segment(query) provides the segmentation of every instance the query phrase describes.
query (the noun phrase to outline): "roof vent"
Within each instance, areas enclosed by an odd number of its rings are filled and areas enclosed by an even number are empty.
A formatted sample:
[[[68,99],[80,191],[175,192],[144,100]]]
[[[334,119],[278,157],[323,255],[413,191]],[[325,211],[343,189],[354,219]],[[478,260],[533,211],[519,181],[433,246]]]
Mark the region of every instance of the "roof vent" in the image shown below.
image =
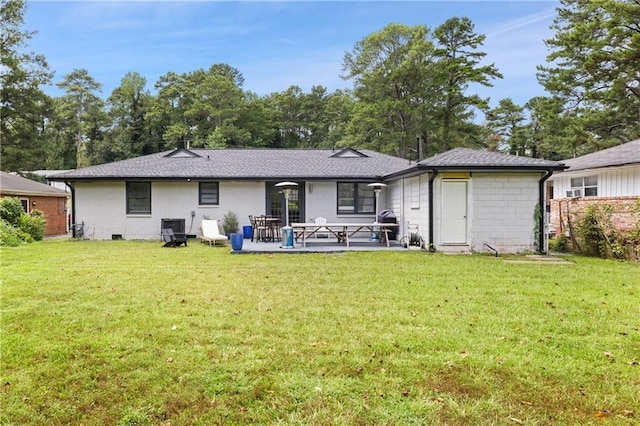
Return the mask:
[[[176,158],[196,158],[201,156],[192,151],[184,148],[179,148],[165,155],[165,157]]]
[[[344,149],[331,155],[332,158],[367,158],[367,155],[364,154],[358,151],[351,148],[346,148]]]

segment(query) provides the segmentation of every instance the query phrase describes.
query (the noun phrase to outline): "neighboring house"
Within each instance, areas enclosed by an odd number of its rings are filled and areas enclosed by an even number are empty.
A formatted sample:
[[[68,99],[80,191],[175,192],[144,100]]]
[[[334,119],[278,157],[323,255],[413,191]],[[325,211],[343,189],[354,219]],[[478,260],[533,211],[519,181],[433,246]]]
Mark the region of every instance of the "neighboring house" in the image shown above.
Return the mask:
[[[21,172],[22,174],[27,173],[35,175],[44,179],[48,176],[51,176],[60,173],[66,172],[72,169],[68,169],[66,170],[41,170],[27,171]],[[64,182],[47,181],[47,184],[54,187],[65,191],[69,193],[71,189],[65,185]]]
[[[459,148],[417,163],[372,151],[346,148],[341,150],[250,149],[238,150],[179,149],[81,169],[51,176],[50,180],[63,181],[72,188],[75,223],[84,223],[84,237],[99,239],[159,239],[161,227],[170,221],[189,234],[197,235],[202,218],[221,220],[228,210],[237,213],[242,225],[249,225],[248,215],[283,215],[283,197],[275,185],[285,180],[298,183],[289,200],[290,222],[312,221],[317,217],[325,217],[328,222],[374,222],[376,218],[374,193],[369,183],[383,182],[388,185],[380,194],[378,211],[393,209],[398,221],[400,238],[405,234],[407,221],[419,225],[420,232],[433,249],[447,251],[481,251],[485,242],[503,252],[531,251],[539,241],[534,218],[536,206],[544,197],[544,180],[563,166],[555,162]]]
[[[0,197],[14,197],[19,199],[22,203],[24,210],[28,213],[35,209],[42,211],[46,220],[45,231],[45,236],[62,235],[67,233],[67,215],[66,202],[69,194],[62,190],[16,175],[4,172],[0,172]]]
[[[565,161],[566,170],[553,176],[549,181],[549,206],[552,228],[555,233],[566,232],[568,225],[568,213],[578,213],[591,203],[605,203],[613,207],[612,220],[620,230],[628,230],[634,227],[636,220],[633,215],[633,209],[640,197],[640,139]]]

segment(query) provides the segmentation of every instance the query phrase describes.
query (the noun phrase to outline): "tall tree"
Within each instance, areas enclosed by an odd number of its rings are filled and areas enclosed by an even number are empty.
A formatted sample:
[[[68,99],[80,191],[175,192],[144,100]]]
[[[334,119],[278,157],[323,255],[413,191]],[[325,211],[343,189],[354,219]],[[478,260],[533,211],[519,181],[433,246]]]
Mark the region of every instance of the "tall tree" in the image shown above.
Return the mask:
[[[179,75],[172,72],[160,77],[155,86],[158,92],[150,114],[156,124],[162,127],[162,136],[167,146],[173,147],[186,146],[214,147],[241,146],[250,143],[251,133],[236,125],[240,117],[244,100],[244,93],[238,85],[243,81],[242,75],[235,69],[224,64],[214,64],[208,71],[201,70]]]
[[[274,119],[278,132],[276,136],[275,147],[294,148],[303,145],[309,136],[309,129],[305,126],[306,122],[305,111],[304,106],[305,94],[299,86],[294,85],[279,93],[273,93],[267,97],[269,106],[274,113]]]
[[[42,108],[49,100],[40,89],[40,85],[49,83],[52,76],[45,58],[32,52],[25,51],[28,42],[36,32],[23,30],[25,5],[22,0],[1,0],[0,5],[0,134],[2,138],[0,149],[3,170],[13,171],[40,168],[44,166],[44,158],[42,154],[45,148],[42,136],[43,123]]]
[[[62,95],[59,114],[72,126],[69,130],[73,132],[76,151],[76,161],[77,167],[82,167],[90,164],[86,151],[88,144],[96,143],[102,138],[101,127],[105,124],[104,101],[94,93],[101,90],[101,84],[91,77],[86,69],[76,69],[67,75],[56,85],[65,91],[65,95]]]
[[[324,125],[327,130],[326,138],[321,142],[320,147],[327,148],[332,148],[340,145],[346,136],[348,123],[351,121],[354,107],[354,99],[350,91],[346,90],[337,90],[327,96],[325,106],[325,110],[323,115]]]
[[[564,101],[564,117],[574,123],[577,138],[587,136],[587,140],[574,142],[582,147],[577,151],[581,154],[640,137],[640,18],[640,2],[633,0],[606,1],[562,0],[552,27],[556,32],[554,38],[545,41],[551,52],[547,58],[549,66],[539,66],[538,78],[548,92]]]
[[[121,80],[120,86],[116,87],[107,100],[109,107],[109,117],[111,124],[107,143],[98,149],[94,150],[94,162],[100,162],[113,161],[152,153],[158,150],[149,136],[151,135],[147,117],[147,111],[150,107],[151,97],[146,88],[146,79],[136,72],[128,72]]]
[[[524,108],[514,103],[510,98],[500,100],[498,106],[486,112],[487,124],[494,134],[499,135],[499,144],[498,149],[515,155],[528,156],[532,153],[528,152],[525,133],[525,119]]]
[[[472,128],[467,125],[474,117],[474,109],[488,110],[488,99],[484,99],[476,94],[468,94],[469,84],[473,83],[491,87],[491,79],[502,78],[495,64],[479,65],[487,53],[478,50],[483,44],[486,36],[474,32],[474,25],[470,19],[465,17],[461,18],[455,17],[448,20],[434,30],[434,36],[437,42],[435,54],[438,58],[441,71],[442,87],[444,94],[444,103],[442,107],[440,127],[441,145],[440,150],[445,151],[455,146],[469,145],[469,136],[465,131]]]
[[[168,72],[167,74],[160,76],[155,85],[157,92],[152,104],[149,117],[152,121],[152,126],[156,132],[160,135],[164,143],[163,147],[172,148],[186,147],[190,129],[185,113],[191,99],[187,82],[187,77],[185,74],[179,75],[173,72]]]
[[[431,78],[434,60],[434,46],[429,37],[428,27],[419,25],[412,27],[400,24],[390,24],[378,32],[369,35],[357,43],[352,51],[345,54],[343,61],[343,78],[354,80],[354,93],[357,103],[349,128],[350,136],[354,141],[360,140],[362,144],[407,158],[415,137],[423,133],[430,106],[434,103],[432,96],[436,93],[433,89],[435,83]]]

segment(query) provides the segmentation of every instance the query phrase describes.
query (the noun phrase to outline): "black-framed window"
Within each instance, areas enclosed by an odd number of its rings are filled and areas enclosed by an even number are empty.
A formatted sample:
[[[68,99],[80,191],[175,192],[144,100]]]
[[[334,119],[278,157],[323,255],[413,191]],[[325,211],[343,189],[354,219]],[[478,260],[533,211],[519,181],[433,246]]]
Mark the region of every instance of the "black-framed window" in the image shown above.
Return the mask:
[[[219,205],[219,182],[199,182],[199,205]]]
[[[151,214],[151,182],[126,182],[126,214]]]
[[[337,210],[339,214],[375,214],[375,197],[373,188],[364,183],[338,182],[337,187]]]
[[[576,178],[571,178],[571,186],[572,190],[580,190],[584,196],[598,196],[598,175],[593,176],[589,176]]]

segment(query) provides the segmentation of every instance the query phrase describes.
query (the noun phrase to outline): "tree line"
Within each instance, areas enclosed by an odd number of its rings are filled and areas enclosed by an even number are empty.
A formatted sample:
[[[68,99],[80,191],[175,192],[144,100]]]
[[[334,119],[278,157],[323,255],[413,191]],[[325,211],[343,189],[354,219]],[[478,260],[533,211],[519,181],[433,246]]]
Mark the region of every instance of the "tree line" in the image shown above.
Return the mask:
[[[353,82],[353,89],[329,91],[319,84],[307,92],[296,86],[263,97],[245,89],[241,71],[228,64],[214,63],[211,67],[180,74],[169,72],[153,83],[153,95],[144,76],[129,71],[106,99],[99,97],[101,86],[84,68],[75,69],[56,84],[64,93],[58,97],[47,96],[40,87],[51,83],[53,76],[45,57],[26,50],[34,32],[23,29],[24,0],[1,0],[0,16],[2,73],[1,114],[0,119],[2,170],[67,169],[109,162],[179,147],[225,148],[230,147],[308,148],[362,147],[415,160],[460,146],[508,152],[513,154],[560,160],[640,138],[640,1],[562,1],[554,21],[555,37],[545,41],[549,50],[547,63],[538,67],[538,79],[549,95],[518,105],[509,98],[500,100],[495,108],[469,88],[478,85],[490,86],[502,76],[494,64],[487,65],[482,47],[486,36],[477,33],[471,19],[454,16],[435,28],[419,25],[390,24],[360,40],[343,58],[342,78]],[[478,124],[479,113],[486,118]]]

